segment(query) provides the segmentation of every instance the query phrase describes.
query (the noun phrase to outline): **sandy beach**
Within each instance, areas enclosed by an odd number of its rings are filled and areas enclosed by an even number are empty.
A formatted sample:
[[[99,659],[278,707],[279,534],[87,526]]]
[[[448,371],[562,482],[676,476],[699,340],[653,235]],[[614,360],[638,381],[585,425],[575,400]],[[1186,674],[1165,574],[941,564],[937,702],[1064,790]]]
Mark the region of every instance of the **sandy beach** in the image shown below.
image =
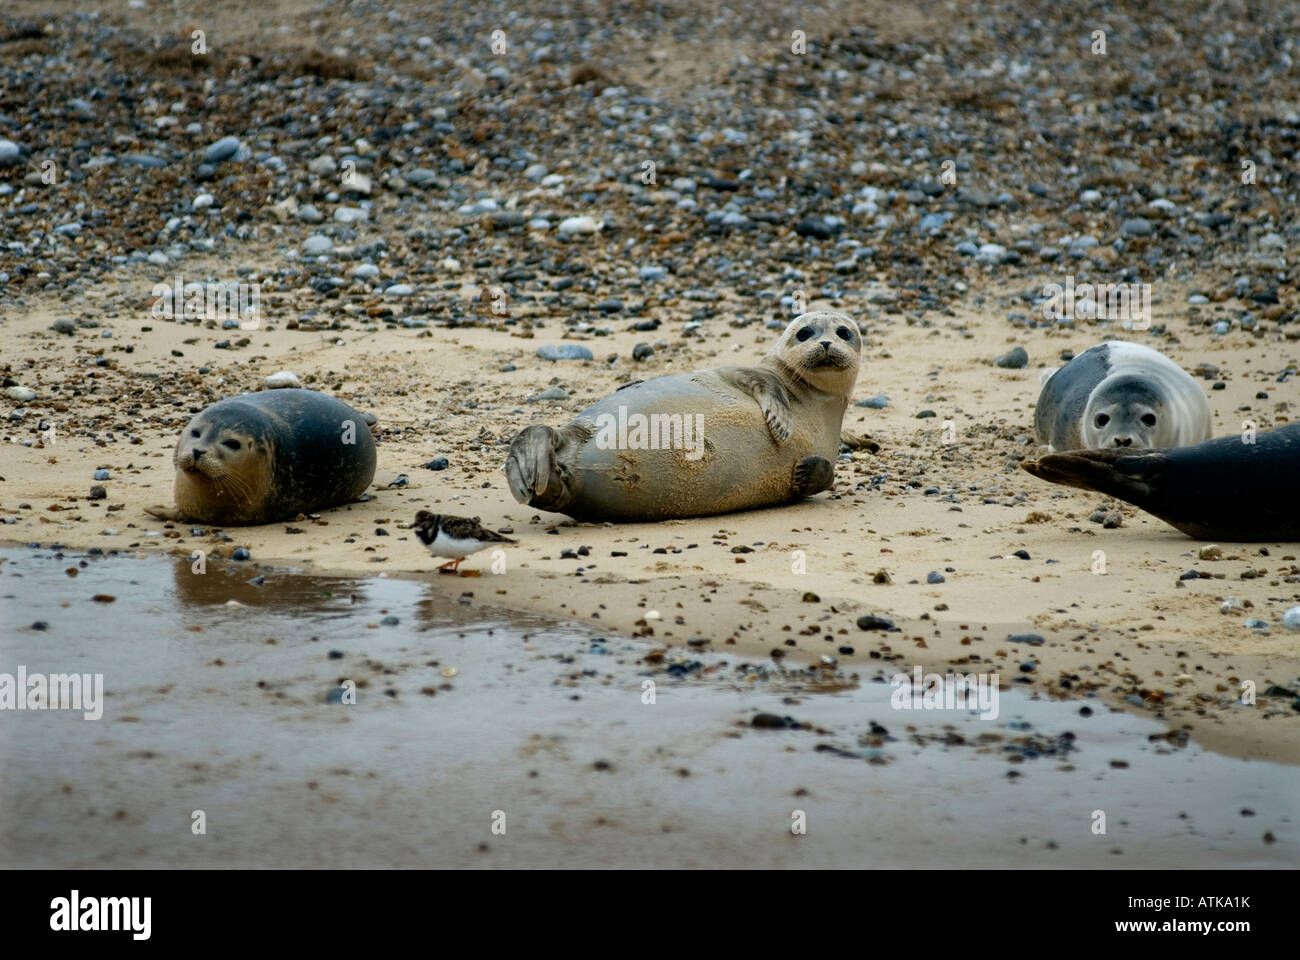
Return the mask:
[[[98,3],[81,19],[21,0],[0,19],[0,49],[15,95],[0,99],[0,539],[7,544],[186,558],[199,549],[218,566],[246,547],[248,570],[420,581],[437,593],[607,632],[679,654],[700,651],[884,677],[902,668],[999,674],[1003,688],[1046,700],[1095,696],[1219,757],[1300,765],[1300,634],[1282,628],[1283,613],[1300,603],[1300,544],[1197,542],[1135,507],[1027,475],[1041,374],[1097,343],[1121,338],[1159,349],[1193,375],[1210,400],[1215,437],[1294,423],[1300,365],[1295,158],[1297,66],[1278,38],[1295,32],[1297,12],[1276,4],[1243,22],[1184,3],[1155,19],[1121,6],[1104,18],[1112,52],[1088,53],[1094,25],[1084,14],[1035,3],[1013,22],[987,4],[837,4],[798,22],[767,3],[745,13],[642,4],[520,7],[492,46],[503,12],[394,2],[372,17],[303,2],[152,8]],[[844,312],[862,331],[862,364],[843,428],[860,438],[836,462],[834,489],[790,506],[660,523],[585,524],[516,503],[501,468],[511,439],[528,424],[558,425],[630,381],[761,359],[798,305]],[[146,507],[171,503],[175,440],[194,413],[283,371],[378,418],[378,468],[367,500],[264,526],[216,528],[149,517]],[[475,518],[518,539],[495,567],[487,552],[444,575],[408,527],[418,509]],[[1150,323],[1044,317],[1043,289],[1066,281],[1147,284]],[[256,286],[255,326],[213,314],[161,316],[157,287],[174,281]],[[589,360],[542,360],[546,345],[587,347]],[[1250,510],[1204,491],[1206,511]],[[892,619],[895,632],[858,627],[867,614]],[[1197,41],[1232,24],[1222,45]],[[212,52],[190,51],[195,28]],[[1028,361],[996,363],[1019,347]]]

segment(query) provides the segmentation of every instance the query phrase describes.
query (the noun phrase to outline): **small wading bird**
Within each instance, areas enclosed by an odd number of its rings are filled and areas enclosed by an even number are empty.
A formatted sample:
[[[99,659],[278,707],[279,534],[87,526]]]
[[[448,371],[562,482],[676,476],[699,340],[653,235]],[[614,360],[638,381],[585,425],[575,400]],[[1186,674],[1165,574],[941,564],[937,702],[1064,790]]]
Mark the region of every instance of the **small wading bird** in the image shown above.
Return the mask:
[[[518,542],[481,526],[478,517],[466,518],[435,514],[422,510],[416,514],[413,527],[419,540],[427,546],[432,556],[440,558],[452,558],[437,569],[441,570],[450,569],[455,571],[466,557],[495,543],[514,544]]]

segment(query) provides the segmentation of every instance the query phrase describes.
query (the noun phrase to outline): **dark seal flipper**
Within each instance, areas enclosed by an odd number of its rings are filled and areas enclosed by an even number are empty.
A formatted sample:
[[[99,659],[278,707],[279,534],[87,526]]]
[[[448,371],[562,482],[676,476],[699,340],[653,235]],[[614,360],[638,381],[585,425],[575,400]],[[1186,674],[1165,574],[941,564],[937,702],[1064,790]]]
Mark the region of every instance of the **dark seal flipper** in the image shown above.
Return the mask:
[[[1136,505],[1196,539],[1236,542],[1300,541],[1300,425],[1294,425],[1244,441],[1241,436],[1229,436],[1186,447],[1157,451],[1092,450],[1054,454],[1021,464],[1026,471],[1047,481],[1098,491]]]
[[[803,458],[796,463],[794,473],[793,491],[795,498],[806,498],[831,488],[834,478],[833,466],[828,459],[813,456]]]

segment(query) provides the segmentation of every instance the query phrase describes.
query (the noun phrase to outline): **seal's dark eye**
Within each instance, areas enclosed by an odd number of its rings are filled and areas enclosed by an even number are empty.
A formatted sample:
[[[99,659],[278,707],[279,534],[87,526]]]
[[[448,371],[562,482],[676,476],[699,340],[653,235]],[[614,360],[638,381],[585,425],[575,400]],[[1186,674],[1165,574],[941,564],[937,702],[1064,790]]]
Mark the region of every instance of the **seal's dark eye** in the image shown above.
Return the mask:
[[[1154,414],[1149,413],[1142,416],[1142,423],[1149,427],[1152,427],[1156,425],[1157,419]]]
[[[836,332],[841,339],[851,342],[852,340],[852,335],[849,328],[840,325]]]
[[[812,327],[804,327],[797,332],[796,339],[800,342],[808,340],[813,334]]]
[[[240,441],[232,439],[224,441],[222,445],[232,450],[239,450],[241,446]]]
[[[198,429],[194,429],[191,431],[191,435],[196,438],[200,437],[201,433]]]
[[[1106,426],[1110,419],[1108,415],[1104,414],[1099,414],[1095,419],[1095,423],[1097,427],[1102,427]]]

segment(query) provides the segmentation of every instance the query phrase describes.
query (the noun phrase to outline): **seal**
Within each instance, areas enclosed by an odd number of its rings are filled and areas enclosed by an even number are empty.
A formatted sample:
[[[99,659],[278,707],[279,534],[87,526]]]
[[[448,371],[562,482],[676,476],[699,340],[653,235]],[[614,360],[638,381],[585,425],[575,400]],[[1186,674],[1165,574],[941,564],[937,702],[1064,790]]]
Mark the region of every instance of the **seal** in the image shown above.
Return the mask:
[[[1206,396],[1189,374],[1162,353],[1143,345],[1111,340],[1087,350],[1047,376],[1035,408],[1035,430],[1038,441],[1054,451],[1116,447],[1165,448],[1199,443],[1211,437],[1211,410]]]
[[[214,403],[195,416],[182,432],[175,449],[174,508],[155,506],[146,511],[162,519],[192,521],[217,525],[254,525],[280,521],[358,498],[370,484],[376,470],[376,449],[370,428],[375,418],[361,413],[337,398],[307,389],[289,388],[246,394]]]
[[[1048,481],[1098,491],[1136,505],[1195,539],[1231,542],[1300,541],[1300,423],[1256,436],[1249,432],[1184,447],[1152,451],[1092,450],[1053,454],[1021,464],[1029,473]]]
[[[727,366],[633,382],[588,408],[563,427],[528,426],[513,439],[504,467],[513,496],[521,503],[591,521],[650,521],[710,515],[787,503],[827,490],[833,483],[833,463],[839,452],[842,422],[858,373],[862,339],[855,321],[841,313],[815,310],[796,317],[755,367]]]

